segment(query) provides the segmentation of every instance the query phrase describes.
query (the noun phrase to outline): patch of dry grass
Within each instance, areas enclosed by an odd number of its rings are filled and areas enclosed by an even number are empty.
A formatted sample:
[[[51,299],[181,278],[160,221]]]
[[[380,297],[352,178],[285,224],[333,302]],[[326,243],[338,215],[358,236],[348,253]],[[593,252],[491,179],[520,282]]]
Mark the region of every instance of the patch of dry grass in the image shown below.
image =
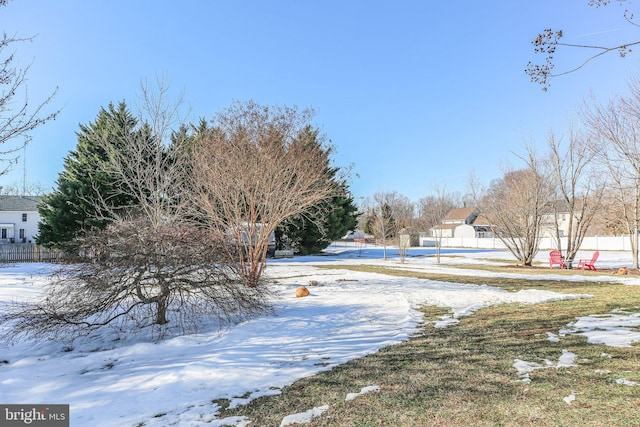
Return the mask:
[[[515,304],[485,308],[447,328],[436,329],[427,321],[436,319],[449,311],[440,307],[424,307],[425,321],[421,333],[409,340],[311,377],[302,379],[283,389],[280,395],[260,398],[243,407],[223,411],[223,416],[243,415],[252,420],[251,426],[278,426],[285,416],[329,404],[331,408],[308,426],[504,426],[621,426],[640,425],[640,386],[617,385],[616,380],[622,378],[640,382],[640,347],[618,348],[589,344],[581,336],[566,336],[558,343],[548,341],[547,332],[556,333],[578,317],[620,309],[640,310],[640,287],[603,283],[493,278],[471,278],[462,276],[408,272],[361,265],[357,270],[460,283],[482,283],[514,290],[526,288],[547,289],[562,292],[593,294],[594,298],[524,306]],[[577,354],[576,367],[542,369],[532,372],[530,385],[519,381],[513,363],[516,358],[537,363],[544,359],[557,362],[564,349]],[[346,403],[345,395],[371,385],[381,386],[380,393],[366,394]],[[574,394],[575,400],[569,404],[563,398]]]
[[[503,288],[509,290],[514,291],[531,288],[552,290],[562,292],[585,293],[579,289],[585,289],[585,282],[566,282],[559,280],[546,278],[544,271],[534,270],[540,274],[529,278],[509,278],[456,275],[454,274],[404,270],[400,267],[390,267],[374,265],[352,265],[340,266],[339,269],[362,272],[369,272],[400,277],[405,277],[459,283],[464,284],[489,285]],[[474,269],[495,272],[516,273],[520,272],[529,275],[529,269],[522,271],[509,267],[479,266]],[[316,265],[317,268],[329,270],[338,268],[338,267],[329,265]],[[555,269],[553,273],[555,275],[557,271]]]

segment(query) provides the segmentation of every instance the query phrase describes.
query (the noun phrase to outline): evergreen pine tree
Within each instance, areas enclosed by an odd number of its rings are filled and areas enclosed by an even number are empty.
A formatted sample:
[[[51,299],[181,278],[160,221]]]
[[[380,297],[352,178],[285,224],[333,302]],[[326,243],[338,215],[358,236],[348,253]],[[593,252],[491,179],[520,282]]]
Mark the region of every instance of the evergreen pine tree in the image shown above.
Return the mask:
[[[338,178],[339,167],[331,168],[328,163],[331,150],[327,150],[326,167],[331,175],[337,190],[336,195],[318,206],[313,207],[303,214],[290,219],[276,229],[276,237],[279,247],[284,245],[284,236],[286,236],[289,245],[302,255],[318,253],[327,247],[333,241],[341,238],[356,227],[359,214],[346,182]],[[319,131],[308,126],[304,131],[313,138],[317,138]]]
[[[276,230],[276,237],[281,243],[285,234],[291,246],[300,254],[305,255],[319,253],[334,241],[343,237],[350,231],[356,228],[359,214],[358,209],[345,186],[341,187],[342,194],[335,196],[321,206],[312,208],[306,215],[294,218]]]
[[[102,108],[94,122],[87,125],[80,125],[80,130],[77,134],[77,147],[64,159],[64,170],[59,175],[57,182],[57,189],[51,194],[44,197],[39,207],[41,218],[39,235],[36,240],[38,244],[65,249],[70,248],[72,240],[83,231],[94,227],[103,228],[109,220],[108,216],[96,201],[100,198],[113,206],[125,206],[130,202],[125,197],[117,196],[118,192],[114,191],[114,186],[105,167],[107,154],[98,141],[107,141],[109,145],[115,149],[124,147],[128,139],[137,132],[137,121],[127,108],[125,102],[120,102],[117,107],[110,103],[107,109]]]

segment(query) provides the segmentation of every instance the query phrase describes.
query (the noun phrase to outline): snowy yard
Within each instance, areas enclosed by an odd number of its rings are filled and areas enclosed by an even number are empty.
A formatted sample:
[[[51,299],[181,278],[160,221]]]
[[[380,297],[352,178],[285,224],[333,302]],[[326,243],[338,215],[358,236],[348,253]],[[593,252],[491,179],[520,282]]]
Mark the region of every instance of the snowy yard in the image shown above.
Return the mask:
[[[504,303],[533,304],[564,299],[589,298],[589,295],[570,295],[534,289],[511,292],[481,284],[483,276],[532,277],[521,272],[499,273],[469,269],[456,269],[454,264],[490,264],[492,258],[499,265],[512,256],[503,251],[445,250],[446,267],[436,264],[432,249],[412,249],[404,265],[397,259],[381,260],[382,249],[370,247],[360,250],[339,245],[331,248],[331,256],[271,260],[266,275],[275,281],[272,286],[278,296],[275,302],[276,314],[251,320],[220,331],[214,325],[195,335],[174,337],[156,343],[146,334],[120,334],[113,330],[72,343],[44,342],[21,342],[8,346],[0,343],[0,404],[33,403],[70,404],[72,426],[132,426],[201,425],[245,425],[246,419],[217,420],[216,399],[229,399],[232,406],[243,404],[260,396],[279,393],[279,389],[295,381],[407,339],[417,330],[422,314],[415,309],[424,304],[449,307],[453,313],[437,322],[438,327],[446,327],[484,307]],[[590,317],[582,318],[549,336],[549,340],[557,340],[568,334],[584,334],[590,341],[617,346],[627,346],[640,341],[640,316],[636,313],[595,313]],[[35,297],[53,267],[46,264],[23,264],[0,268],[0,308],[14,300]],[[328,264],[375,264],[416,271],[436,271],[478,277],[477,286],[339,270],[321,270],[313,265]],[[514,378],[526,381],[530,371],[547,367],[572,366],[572,354],[563,354],[560,360],[542,365],[532,361],[514,360]],[[640,285],[640,276],[613,276],[609,273],[569,276],[550,271],[546,277],[561,280],[597,280],[618,281],[628,285]],[[630,254],[621,252],[601,252],[598,268],[631,266]],[[283,423],[307,420],[327,409],[319,406],[301,414],[291,414]],[[376,383],[367,388],[353,391],[344,399],[355,399],[361,394],[377,392]],[[295,288],[300,285],[307,285],[312,293],[308,298],[295,298]],[[538,255],[540,261],[548,260],[546,252]],[[309,281],[318,281],[318,286],[309,286]],[[592,253],[584,253],[579,257],[588,258]]]

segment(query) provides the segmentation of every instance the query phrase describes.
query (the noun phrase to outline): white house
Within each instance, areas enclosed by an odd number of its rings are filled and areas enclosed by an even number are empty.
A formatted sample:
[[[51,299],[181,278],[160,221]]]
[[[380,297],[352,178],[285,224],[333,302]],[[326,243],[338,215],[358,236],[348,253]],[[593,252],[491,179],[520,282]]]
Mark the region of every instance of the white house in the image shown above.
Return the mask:
[[[556,205],[557,213],[546,214],[542,216],[541,227],[541,237],[547,237],[556,238],[556,231],[559,235],[559,237],[567,237],[569,233],[570,209],[557,202]],[[575,232],[576,223],[579,218],[580,213],[576,213],[573,219],[573,226]],[[556,229],[556,224],[557,226],[557,232]]]
[[[0,195],[0,243],[29,242],[34,242],[39,231],[38,224],[40,221],[40,216],[36,206],[41,202],[41,197],[33,196],[22,196]]]
[[[474,238],[493,237],[489,221],[479,213],[478,208],[454,208],[448,212],[439,225],[435,226],[430,229],[432,237],[469,237]]]
[[[453,238],[490,238],[494,237],[490,221],[475,208],[454,208],[448,212],[440,224],[431,228],[430,231],[432,237]],[[559,209],[557,214],[550,213],[542,216],[541,227],[541,237],[556,238],[556,224],[557,222],[559,237],[565,237],[568,235],[570,214],[568,209],[557,208]]]

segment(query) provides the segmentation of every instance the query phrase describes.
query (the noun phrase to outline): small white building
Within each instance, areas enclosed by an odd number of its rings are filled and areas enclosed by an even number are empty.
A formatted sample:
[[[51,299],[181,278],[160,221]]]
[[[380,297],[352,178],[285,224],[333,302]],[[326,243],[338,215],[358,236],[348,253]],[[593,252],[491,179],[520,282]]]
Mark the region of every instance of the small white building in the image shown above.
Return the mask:
[[[35,196],[22,196],[0,195],[0,244],[8,243],[21,242],[23,243],[34,242],[39,230],[40,216],[37,207],[41,200],[41,197]]]
[[[489,221],[483,216],[482,216],[477,208],[454,208],[448,212],[440,224],[431,228],[430,231],[432,237],[441,238],[451,238],[455,237],[466,238],[476,238],[493,237]]]

